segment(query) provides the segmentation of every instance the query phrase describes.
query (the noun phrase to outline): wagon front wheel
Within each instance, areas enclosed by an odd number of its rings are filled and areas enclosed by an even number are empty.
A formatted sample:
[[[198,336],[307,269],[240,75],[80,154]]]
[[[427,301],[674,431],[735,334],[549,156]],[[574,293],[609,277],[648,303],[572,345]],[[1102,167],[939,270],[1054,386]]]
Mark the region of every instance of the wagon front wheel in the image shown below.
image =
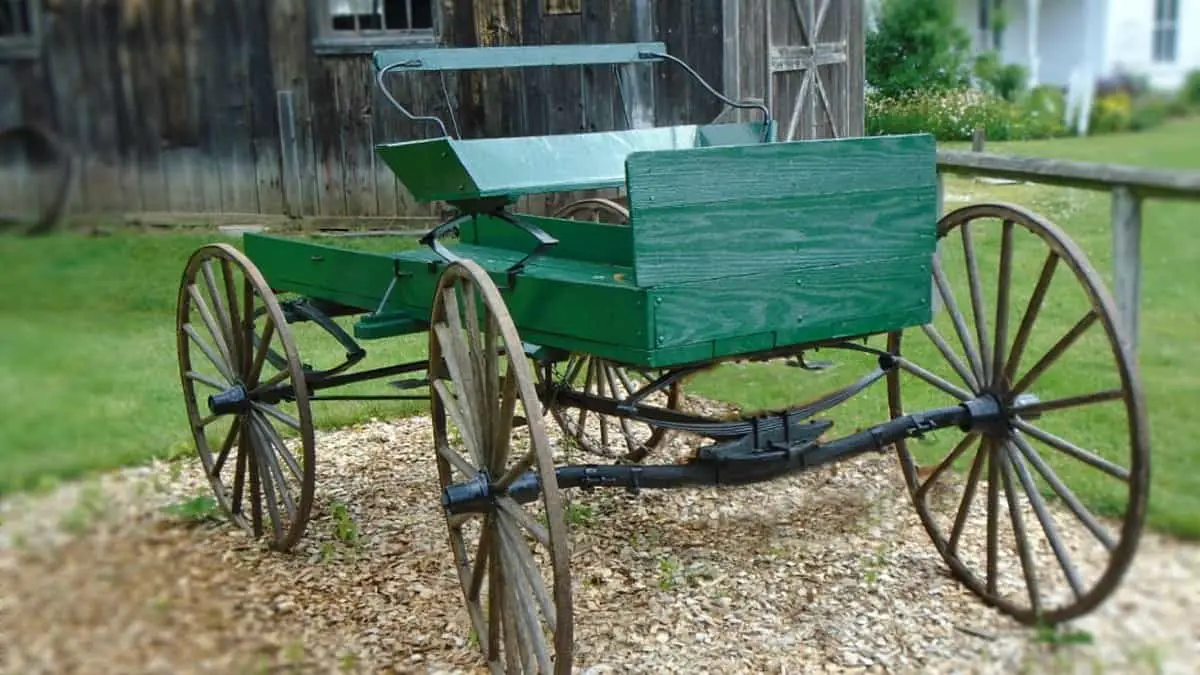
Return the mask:
[[[241,252],[225,243],[202,246],[190,257],[184,272],[177,299],[177,345],[180,376],[189,424],[201,462],[217,502],[229,519],[255,537],[267,536],[272,548],[287,551],[301,538],[309,518],[314,490],[314,436],[306,382],[290,329],[275,295],[253,263]]]
[[[1134,358],[1122,331],[1113,300],[1082,251],[1057,226],[1022,208],[1000,204],[977,204],[948,213],[938,224],[939,249],[933,265],[934,292],[941,305],[932,322],[904,336],[904,354],[899,332],[889,336],[889,349],[900,366],[889,375],[889,405],[892,416],[989,395],[1001,403],[1001,422],[968,432],[952,428],[897,444],[898,458],[920,519],[952,573],[983,600],[1021,622],[1054,624],[1089,613],[1114,591],[1131,563],[1143,526],[1148,496],[1148,430],[1141,386]]]
[[[531,365],[499,291],[483,269],[470,260],[452,263],[443,274],[436,289],[429,333],[429,378],[436,459],[452,550],[474,635],[492,672],[570,673],[573,653],[573,616],[566,519]],[[452,508],[448,495],[463,487],[482,490],[469,508]],[[526,423],[513,424],[520,416]]]

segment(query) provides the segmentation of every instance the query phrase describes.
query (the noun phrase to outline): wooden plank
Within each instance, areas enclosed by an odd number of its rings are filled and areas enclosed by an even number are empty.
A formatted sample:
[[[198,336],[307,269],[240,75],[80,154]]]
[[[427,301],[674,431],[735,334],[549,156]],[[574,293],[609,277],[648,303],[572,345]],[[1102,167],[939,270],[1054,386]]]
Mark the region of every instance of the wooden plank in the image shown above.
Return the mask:
[[[167,189],[168,209],[180,212],[191,212],[220,209],[219,186],[215,180],[208,180],[208,163],[201,152],[202,130],[207,118],[201,111],[203,72],[201,62],[205,43],[201,31],[206,3],[197,3],[188,10],[175,2],[146,3],[144,11],[150,14],[152,50],[146,55],[156,63],[158,87],[161,92],[161,122],[160,156]]]
[[[969,176],[985,176],[1035,182],[1047,185],[1109,191],[1115,186],[1124,186],[1138,196],[1185,200],[1200,200],[1200,171],[1162,170],[1106,163],[1098,163],[1031,157],[1002,155],[993,153],[949,150],[939,150],[937,154],[938,170],[945,173]]]
[[[608,131],[625,127],[619,115],[620,107],[615,67],[610,64],[582,67],[582,103],[585,131]],[[581,7],[581,40],[586,43],[602,43],[628,40],[628,30],[623,35],[619,22],[628,20],[629,0],[586,0]]]
[[[339,88],[338,65],[341,59],[321,59],[314,64],[315,70],[309,84],[312,126],[312,138],[318,194],[318,214],[328,216],[347,216],[343,167],[343,112],[338,102],[342,100]]]
[[[540,135],[549,133],[548,108],[545,101],[547,96],[548,76],[546,67],[521,69],[519,81],[523,92],[524,133],[528,135]],[[521,28],[523,42],[528,45],[541,45],[545,39],[544,27],[542,21],[542,0],[523,0]]]
[[[54,117],[57,121],[57,130],[63,141],[78,158],[78,173],[71,204],[71,212],[87,212],[91,188],[83,178],[88,159],[86,142],[90,125],[88,107],[80,104],[83,72],[73,49],[66,46],[77,44],[75,18],[77,14],[76,8],[68,6],[58,13],[45,16],[47,33],[54,45],[64,47],[46,49],[44,57],[55,107]],[[11,100],[0,96],[0,101]],[[0,82],[0,90],[6,90]]]
[[[818,66],[823,66],[846,63],[848,51],[846,43],[837,43],[823,43],[815,45],[773,45],[770,49],[768,67],[772,73],[779,73],[810,70]]]
[[[180,161],[188,167],[184,170],[191,178],[202,209],[217,213],[225,212],[222,202],[223,186],[229,181],[225,175],[230,170],[220,161],[219,142],[220,119],[217,110],[219,99],[212,94],[218,76],[211,72],[211,64],[219,61],[221,52],[208,36],[215,30],[215,4],[211,2],[193,3],[191,17],[179,16],[185,23],[181,30],[187,37],[188,46],[187,61],[190,96],[188,110],[196,129],[197,141],[193,151],[182,153]]]
[[[627,159],[630,206],[634,239],[636,283],[643,287],[740,275],[754,269],[882,259],[933,252],[936,218],[936,179],[933,136],[915,135],[753,145],[637,153]]]
[[[619,68],[619,79],[625,122],[628,128],[639,129],[653,127],[655,122],[655,95],[656,71],[670,67],[669,63],[655,65],[626,65]],[[656,34],[656,13],[650,0],[629,0],[629,19],[633,40],[644,41]]]
[[[135,112],[134,141],[135,158],[139,169],[140,211],[163,211],[170,209],[170,187],[161,152],[164,137],[163,120],[163,96],[156,70],[151,64],[161,67],[155,36],[155,28],[149,4],[138,4],[128,21],[120,50],[123,95],[128,109]]]
[[[74,53],[79,62],[79,69],[85,76],[81,78],[81,86],[74,103],[75,108],[89,109],[85,162],[81,172],[81,179],[89,185],[87,209],[106,214],[114,214],[122,211],[123,188],[118,153],[117,124],[110,85],[111,77],[107,55],[110,48],[104,34],[104,21],[97,16],[97,12],[103,12],[104,6],[95,4],[85,9],[76,7],[72,17],[78,31],[74,45]]]
[[[251,47],[243,31],[245,22],[242,16],[247,6],[235,0],[213,0],[215,15],[208,38],[213,49],[205,66],[210,71],[208,98],[212,113],[213,144],[211,159],[221,164],[221,196],[222,212],[258,212],[256,168],[252,154],[244,51]],[[229,67],[234,63],[241,67]]]
[[[36,200],[30,198],[31,172],[23,139],[11,137],[0,144],[0,217],[15,217],[26,221],[35,215],[37,207]],[[24,123],[20,96],[0,96],[0,131],[11,128]],[[0,62],[0,91],[17,92],[21,89],[16,70],[12,63]]]
[[[784,268],[726,278],[660,286],[652,289],[655,343],[658,348],[669,348],[704,341],[728,340],[764,333],[778,334],[763,349],[799,342],[809,342],[872,332],[896,330],[930,321],[932,301],[926,284],[932,273],[932,251],[912,255],[862,258],[832,265],[814,260]],[[888,317],[888,323],[880,326],[879,317]]]
[[[864,0],[846,0],[847,49],[848,57],[845,75],[844,95],[846,103],[846,113],[847,119],[846,136],[855,137],[865,135],[865,33]]]
[[[1126,186],[1116,186],[1112,192],[1112,225],[1114,272],[1114,294],[1125,339],[1133,354],[1138,352],[1140,302],[1141,262],[1142,204],[1138,196]]]
[[[342,164],[344,179],[346,214],[350,216],[373,216],[377,214],[372,152],[370,144],[370,98],[369,84],[372,80],[370,63],[365,59],[352,57],[341,59],[338,74],[343,135]]]
[[[742,50],[741,41],[741,9],[743,0],[726,0],[722,5],[722,29],[723,39],[722,62],[723,74],[722,78],[724,93],[735,100],[741,100],[744,96],[741,69]],[[739,108],[724,111],[729,117],[723,119],[743,121],[745,116]]]
[[[312,59],[308,24],[307,3],[294,0],[265,0],[268,14],[271,68],[273,79],[272,88],[279,102],[281,158],[286,155],[292,168],[285,170],[284,193],[287,213],[295,218],[318,213],[311,145],[311,134],[309,108],[309,64]],[[285,101],[288,109],[284,110]]]
[[[721,51],[723,44],[722,0],[692,0],[691,12],[687,12],[687,62],[709,85],[719,92],[724,89],[722,55]],[[689,100],[689,122],[704,123],[715,119],[726,105],[714,97],[698,82],[689,76],[683,83],[684,89],[683,93]]]
[[[244,42],[242,63],[247,75],[243,91],[247,101],[247,129],[250,142],[250,153],[254,167],[256,212],[276,214],[285,212],[278,138],[279,133],[270,44],[270,15],[266,0],[245,3],[245,11],[240,14],[240,24]]]
[[[686,124],[692,121],[688,91],[691,81],[690,77],[678,64],[666,63],[656,67],[656,78],[654,96],[655,124],[659,126]],[[665,0],[655,3],[655,22],[658,35],[666,44],[669,53],[685,61],[691,61],[688,45],[688,12],[681,10],[679,0]]]

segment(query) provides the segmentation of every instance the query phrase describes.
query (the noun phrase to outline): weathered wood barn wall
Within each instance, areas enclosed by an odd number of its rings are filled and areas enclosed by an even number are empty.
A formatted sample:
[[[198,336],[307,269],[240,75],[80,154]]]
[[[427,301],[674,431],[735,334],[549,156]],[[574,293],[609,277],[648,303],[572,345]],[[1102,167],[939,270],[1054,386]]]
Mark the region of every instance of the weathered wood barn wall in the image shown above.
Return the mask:
[[[79,157],[80,173],[70,210],[85,219],[133,218],[169,222],[262,222],[277,218],[303,218],[309,221],[422,218],[434,215],[429,206],[414,204],[371,150],[375,142],[431,136],[437,127],[411,122],[390,106],[375,84],[370,52],[378,48],[583,43],[660,39],[719,90],[736,97],[768,99],[787,138],[861,134],[861,0],[545,0],[0,0],[0,129],[20,123],[40,124],[58,134]],[[392,94],[416,113],[437,115],[464,137],[619,129],[639,123],[667,124],[712,122],[723,107],[676,65],[642,66],[651,87],[648,101],[628,100],[611,67],[563,68],[460,74],[399,74],[390,76]],[[0,179],[0,212],[19,210],[37,199],[37,185],[19,153],[7,152]]]

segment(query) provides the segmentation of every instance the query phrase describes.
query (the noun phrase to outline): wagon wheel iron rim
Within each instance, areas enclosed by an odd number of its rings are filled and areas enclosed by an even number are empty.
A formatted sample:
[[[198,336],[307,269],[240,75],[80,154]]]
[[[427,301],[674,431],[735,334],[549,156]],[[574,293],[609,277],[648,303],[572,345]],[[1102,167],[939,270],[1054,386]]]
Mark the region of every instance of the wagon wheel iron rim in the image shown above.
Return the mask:
[[[672,437],[671,431],[645,422],[606,415],[582,409],[568,410],[551,403],[550,412],[564,434],[587,453],[627,463],[639,463]],[[584,354],[570,354],[561,373],[547,372],[545,378],[554,378],[564,385],[574,386],[582,377],[581,391],[587,394],[619,400],[630,397],[654,377],[632,375],[627,368],[596,356]],[[592,197],[574,201],[555,212],[554,217],[607,223],[628,226],[630,219],[629,210],[615,201],[606,198]],[[680,380],[674,380],[662,391],[651,394],[644,403],[678,411],[684,399]],[[611,450],[610,441],[619,438],[624,444],[624,452]]]
[[[928,362],[902,355],[888,382],[889,412],[893,418],[925,406],[925,399],[905,410],[901,385],[919,386],[918,398],[938,392],[946,402],[990,394],[1004,406],[1004,423],[986,429],[942,431],[954,443],[937,443],[936,452],[919,439],[896,443],[897,455],[914,505],[925,528],[953,575],[984,601],[1024,624],[1055,624],[1088,614],[1116,589],[1132,561],[1144,523],[1149,487],[1149,441],[1144,400],[1135,360],[1119,324],[1115,303],[1084,253],[1060,228],[1024,208],[1003,204],[976,204],[948,213],[938,223],[939,248],[933,264],[933,293],[940,304],[934,322],[910,331],[914,355],[924,349]],[[901,355],[901,333],[889,334],[889,352]],[[971,531],[982,534],[982,544],[962,535]],[[1093,547],[1093,556],[1081,555],[1083,547]],[[1076,493],[1082,488],[1092,494],[1090,500]],[[991,252],[991,267],[981,261]],[[1082,361],[1068,366],[1070,356]]]
[[[293,337],[274,293],[252,262],[241,252],[225,243],[202,246],[190,257],[184,272],[177,301],[177,346],[181,381],[189,423],[201,462],[217,503],[229,520],[256,538],[267,536],[272,548],[282,551],[290,550],[304,533],[312,506],[315,479],[314,434],[306,384]],[[257,398],[254,392],[280,385],[290,388],[290,395],[285,402]],[[213,412],[211,396],[238,394],[237,410]],[[271,351],[283,356],[283,364],[266,358]],[[288,435],[295,439],[289,448]]]
[[[540,408],[531,365],[501,295],[485,271],[469,259],[450,264],[439,280],[432,310],[429,343],[431,410],[440,487],[477,478],[484,469],[496,495],[484,514],[446,514],[449,538],[473,631],[492,672],[570,672],[573,652],[573,616],[567,529],[562,496],[558,490],[551,447],[541,415],[530,414]],[[522,505],[505,493],[514,480],[529,469],[537,473],[541,498]],[[522,416],[524,424],[513,423]]]

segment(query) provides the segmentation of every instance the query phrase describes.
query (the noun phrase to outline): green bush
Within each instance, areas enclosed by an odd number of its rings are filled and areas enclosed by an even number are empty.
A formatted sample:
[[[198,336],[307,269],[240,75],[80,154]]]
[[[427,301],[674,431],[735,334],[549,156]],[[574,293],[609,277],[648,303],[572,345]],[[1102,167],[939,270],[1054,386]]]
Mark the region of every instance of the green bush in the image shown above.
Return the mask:
[[[970,68],[970,36],[958,23],[956,3],[952,0],[881,0],[876,28],[866,36],[866,80],[878,93],[886,97],[897,97],[914,91],[937,92],[959,89],[969,84]]]
[[[1200,70],[1193,70],[1188,72],[1184,83],[1180,91],[1180,98],[1187,107],[1193,109],[1200,109]]]
[[[1018,102],[1009,101],[990,93],[972,89],[961,89],[947,92],[915,92],[898,96],[884,96],[876,93],[868,96],[865,124],[867,135],[930,133],[940,141],[970,141],[975,128],[982,128],[987,139],[996,141],[1047,138],[1062,135],[1065,131],[1063,120],[1063,94],[1052,89],[1036,90],[1037,94],[1024,97]]]
[[[1000,56],[994,51],[990,51],[980,54],[974,61],[974,74],[987,90],[1009,101],[1014,101],[1026,90],[1028,76],[1027,69],[1019,64],[1005,64],[1000,60]]]

